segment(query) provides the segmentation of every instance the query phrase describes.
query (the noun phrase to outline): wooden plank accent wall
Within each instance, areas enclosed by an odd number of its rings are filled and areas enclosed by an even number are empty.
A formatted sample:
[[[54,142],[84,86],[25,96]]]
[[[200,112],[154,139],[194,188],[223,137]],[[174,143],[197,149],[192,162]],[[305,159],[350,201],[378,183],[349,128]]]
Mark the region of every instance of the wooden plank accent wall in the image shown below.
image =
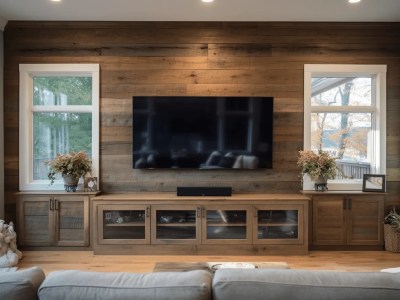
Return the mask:
[[[300,186],[296,164],[298,151],[303,148],[303,64],[323,63],[336,64],[384,64],[388,65],[387,82],[387,174],[389,195],[387,199],[386,207],[399,204],[400,190],[400,72],[400,23],[326,23],[246,22],[229,23],[219,22],[24,22],[10,21],[4,32],[5,50],[4,85],[5,161],[6,219],[15,220],[15,198],[13,194],[18,190],[18,97],[19,87],[18,66],[22,63],[100,63],[101,130],[100,145],[101,189],[106,192],[163,191],[175,191],[177,186],[232,186],[234,192],[297,193]],[[136,95],[219,95],[228,96],[249,95],[274,97],[274,127],[273,170],[232,172],[228,171],[132,170],[132,147],[132,97]]]

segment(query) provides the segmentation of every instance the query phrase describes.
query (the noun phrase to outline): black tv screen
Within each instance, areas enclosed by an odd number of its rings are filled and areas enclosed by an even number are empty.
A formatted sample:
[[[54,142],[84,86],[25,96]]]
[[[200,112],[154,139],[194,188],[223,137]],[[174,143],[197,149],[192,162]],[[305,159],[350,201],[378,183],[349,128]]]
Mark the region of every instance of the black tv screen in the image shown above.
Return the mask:
[[[152,96],[134,96],[133,101],[133,168],[138,169],[180,168],[201,169],[249,169],[272,168],[273,118],[273,97],[180,97]]]

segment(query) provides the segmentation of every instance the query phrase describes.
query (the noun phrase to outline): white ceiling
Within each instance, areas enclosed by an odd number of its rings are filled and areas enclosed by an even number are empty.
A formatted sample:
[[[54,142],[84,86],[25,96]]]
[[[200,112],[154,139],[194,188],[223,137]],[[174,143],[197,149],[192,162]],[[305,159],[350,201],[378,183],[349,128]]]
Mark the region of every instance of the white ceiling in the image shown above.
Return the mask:
[[[199,0],[71,0],[63,0],[59,2],[52,2],[48,0],[0,0],[0,19],[6,20],[45,20],[74,21],[321,21],[344,22],[400,22],[400,0],[363,0],[358,4],[349,5],[346,0],[216,0],[212,3],[206,5]]]

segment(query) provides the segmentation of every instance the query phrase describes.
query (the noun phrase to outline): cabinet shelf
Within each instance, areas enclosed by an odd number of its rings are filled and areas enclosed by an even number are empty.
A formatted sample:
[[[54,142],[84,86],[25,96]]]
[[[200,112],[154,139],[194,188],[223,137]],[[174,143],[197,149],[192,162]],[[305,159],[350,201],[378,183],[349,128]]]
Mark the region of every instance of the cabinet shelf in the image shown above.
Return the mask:
[[[157,227],[194,227],[197,225],[194,223],[159,223],[158,222]]]
[[[105,224],[106,227],[136,227],[145,226],[145,223],[143,222],[128,222],[124,223],[113,223]]]
[[[276,227],[287,226],[298,226],[298,224],[296,223],[258,223],[258,226],[264,226],[271,227],[278,226]]]
[[[245,223],[212,223],[208,222],[207,225],[207,226],[212,227],[240,227],[247,226],[247,224]]]

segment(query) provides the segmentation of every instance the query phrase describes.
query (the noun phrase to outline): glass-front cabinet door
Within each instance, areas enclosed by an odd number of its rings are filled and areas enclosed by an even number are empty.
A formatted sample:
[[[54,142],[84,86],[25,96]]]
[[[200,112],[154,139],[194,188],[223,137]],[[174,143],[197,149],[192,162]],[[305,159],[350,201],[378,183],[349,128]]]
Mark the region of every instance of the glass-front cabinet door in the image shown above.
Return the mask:
[[[200,216],[201,208],[195,205],[156,205],[152,207],[151,244],[198,244],[200,241]]]
[[[107,205],[98,205],[98,244],[149,244],[150,240],[150,205],[137,205],[117,204]]]
[[[254,225],[256,229],[253,236],[255,244],[303,244],[303,225],[304,219],[303,215],[304,211],[302,205],[269,205],[263,206],[262,205],[254,207]]]
[[[210,205],[204,207],[202,211],[202,244],[250,244],[252,240],[251,229],[252,225],[250,216],[251,212],[251,206],[227,205],[216,205],[214,206]]]

